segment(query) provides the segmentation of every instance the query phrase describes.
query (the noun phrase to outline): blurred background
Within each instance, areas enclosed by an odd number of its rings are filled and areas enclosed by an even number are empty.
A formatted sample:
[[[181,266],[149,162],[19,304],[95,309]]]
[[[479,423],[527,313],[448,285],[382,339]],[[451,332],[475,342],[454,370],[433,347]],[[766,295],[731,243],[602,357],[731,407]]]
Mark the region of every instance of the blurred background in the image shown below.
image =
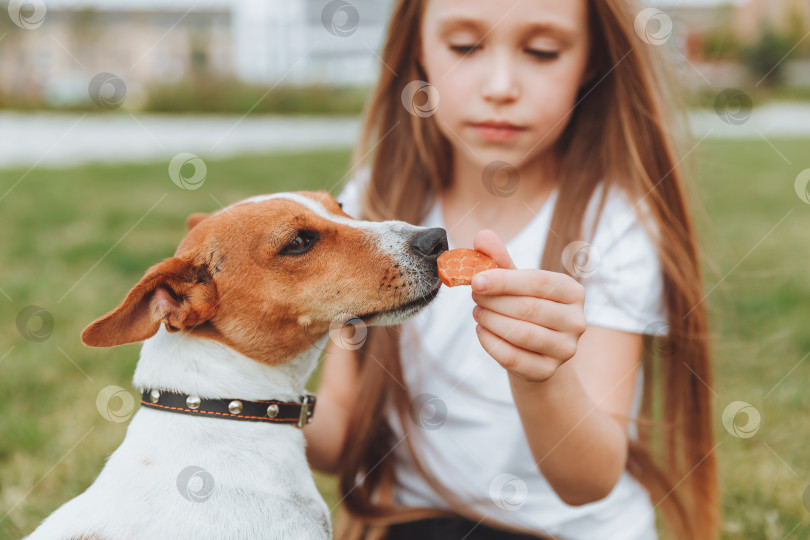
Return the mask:
[[[83,346],[78,336],[85,325],[115,306],[149,266],[173,254],[189,213],[214,210],[249,195],[283,190],[324,189],[336,194],[353,172],[348,153],[358,134],[359,117],[379,71],[389,69],[378,58],[391,4],[389,0],[0,0],[0,451],[0,538],[21,538],[57,507],[89,486],[124,436],[138,399],[130,383],[140,345],[98,351]],[[807,266],[810,201],[810,0],[659,1],[638,14],[635,31],[647,44],[671,48],[686,92],[693,138],[683,164],[693,170],[690,186],[705,268],[706,303],[710,310],[716,377],[712,383],[724,506],[724,539],[810,539],[810,392],[806,389],[810,368],[810,289]],[[334,514],[341,505],[334,478],[316,473],[316,481]],[[320,373],[308,385],[315,390]]]

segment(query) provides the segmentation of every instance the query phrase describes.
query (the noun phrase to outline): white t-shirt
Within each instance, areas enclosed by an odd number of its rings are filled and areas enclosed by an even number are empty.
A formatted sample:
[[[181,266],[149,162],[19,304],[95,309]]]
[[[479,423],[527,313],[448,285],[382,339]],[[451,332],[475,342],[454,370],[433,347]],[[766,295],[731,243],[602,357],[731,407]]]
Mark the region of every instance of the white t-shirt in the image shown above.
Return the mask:
[[[404,379],[416,405],[411,412],[419,422],[408,426],[410,432],[417,429],[429,447],[416,444],[424,462],[441,482],[464,500],[473,503],[476,508],[496,521],[523,526],[541,533],[557,535],[568,540],[657,540],[654,511],[646,490],[625,471],[609,496],[596,502],[576,507],[565,504],[547,483],[531,454],[512,395],[506,370],[487,354],[477,339],[472,311],[475,306],[468,287],[442,287],[436,299],[416,316],[404,323],[400,347]],[[666,320],[659,258],[652,242],[638,220],[624,192],[615,188],[609,195],[591,245],[591,256],[598,252],[596,272],[582,280],[586,290],[585,313],[587,323],[641,334],[652,325]],[[557,194],[557,189],[529,224],[505,245],[517,268],[538,268]],[[433,491],[414,466],[404,442],[391,453],[398,461],[395,502],[407,506],[448,508],[448,504]],[[348,215],[359,217],[359,193],[369,178],[366,168],[337,197]],[[438,200],[421,226],[445,227],[441,205]],[[601,191],[600,187],[591,199],[585,221],[591,224]],[[387,414],[398,441],[402,436],[402,428],[392,410]],[[639,371],[633,408],[634,416],[640,406],[642,375]],[[630,424],[630,436],[635,436],[634,424]]]

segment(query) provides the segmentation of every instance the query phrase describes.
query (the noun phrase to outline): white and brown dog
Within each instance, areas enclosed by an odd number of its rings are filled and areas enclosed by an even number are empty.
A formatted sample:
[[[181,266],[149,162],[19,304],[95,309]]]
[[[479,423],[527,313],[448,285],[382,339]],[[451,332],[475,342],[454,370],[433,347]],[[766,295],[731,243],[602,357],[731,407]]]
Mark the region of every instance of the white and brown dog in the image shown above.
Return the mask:
[[[435,298],[440,286],[435,259],[448,247],[444,229],[416,227],[400,221],[372,222],[353,220],[327,192],[291,192],[247,198],[209,216],[195,213],[187,221],[189,231],[172,257],[150,268],[117,308],[89,325],[81,335],[86,345],[101,347],[144,341],[132,384],[143,393],[142,405],[132,419],[123,443],[110,457],[97,479],[85,492],[61,506],[28,537],[32,540],[215,539],[331,539],[330,512],[315,486],[306,458],[302,427],[311,416],[315,399],[305,394],[305,385],[336,322],[357,317],[367,325],[394,324],[413,315]]]

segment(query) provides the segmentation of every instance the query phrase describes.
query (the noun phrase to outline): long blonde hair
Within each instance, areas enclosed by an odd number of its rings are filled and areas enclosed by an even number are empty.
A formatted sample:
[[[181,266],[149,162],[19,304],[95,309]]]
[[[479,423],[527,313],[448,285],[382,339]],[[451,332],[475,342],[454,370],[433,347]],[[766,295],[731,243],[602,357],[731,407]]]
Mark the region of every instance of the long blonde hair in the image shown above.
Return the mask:
[[[634,33],[634,19],[639,10],[626,0],[588,0],[590,34],[592,38],[590,64],[596,76],[581,90],[573,116],[555,146],[562,163],[558,195],[550,227],[558,233],[547,238],[540,268],[567,273],[562,263],[563,248],[583,236],[583,215],[599,182],[620,186],[636,201],[644,201],[650,216],[639,218],[655,240],[661,262],[667,313],[665,345],[651,346],[655,336],[645,334],[643,399],[639,418],[632,419],[638,428],[638,440],[630,440],[627,469],[649,492],[655,508],[660,508],[672,537],[708,540],[717,537],[720,517],[709,389],[712,379],[701,274],[677,144],[672,135],[677,119],[671,113],[680,102],[657,47],[647,44]],[[420,224],[436,197],[452,179],[452,148],[437,128],[434,118],[411,115],[399,102],[406,83],[427,79],[415,56],[420,47],[420,23],[426,0],[397,0],[391,15],[391,27],[381,55],[386,67],[365,111],[363,130],[354,155],[355,166],[368,163],[372,177],[362,199],[362,218],[374,220],[397,219]],[[477,521],[483,518],[426,470],[412,440],[419,430],[407,430],[410,393],[393,379],[402,380],[398,344],[401,327],[371,327],[359,355],[360,381],[346,443],[341,456],[340,488],[344,505],[336,525],[337,539],[382,538],[386,524],[445,512],[398,508],[390,504],[397,474],[390,454],[397,443],[384,411],[392,405],[406,434],[405,440],[417,469],[458,514]],[[597,209],[600,214],[607,194],[605,189]]]

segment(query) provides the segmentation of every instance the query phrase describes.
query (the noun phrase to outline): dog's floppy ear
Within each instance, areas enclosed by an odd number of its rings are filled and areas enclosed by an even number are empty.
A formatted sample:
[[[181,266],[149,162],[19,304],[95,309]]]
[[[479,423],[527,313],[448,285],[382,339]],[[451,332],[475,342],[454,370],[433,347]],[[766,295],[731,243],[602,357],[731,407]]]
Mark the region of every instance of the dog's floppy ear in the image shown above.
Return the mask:
[[[87,326],[82,333],[82,340],[87,346],[106,347],[142,341],[154,335],[163,321],[170,333],[198,325],[213,317],[216,312],[218,301],[216,286],[207,267],[196,265],[190,260],[172,257],[150,268],[145,275],[117,308]]]
[[[189,231],[193,228],[203,220],[209,216],[205,213],[193,213],[187,218],[186,222],[187,230]]]

